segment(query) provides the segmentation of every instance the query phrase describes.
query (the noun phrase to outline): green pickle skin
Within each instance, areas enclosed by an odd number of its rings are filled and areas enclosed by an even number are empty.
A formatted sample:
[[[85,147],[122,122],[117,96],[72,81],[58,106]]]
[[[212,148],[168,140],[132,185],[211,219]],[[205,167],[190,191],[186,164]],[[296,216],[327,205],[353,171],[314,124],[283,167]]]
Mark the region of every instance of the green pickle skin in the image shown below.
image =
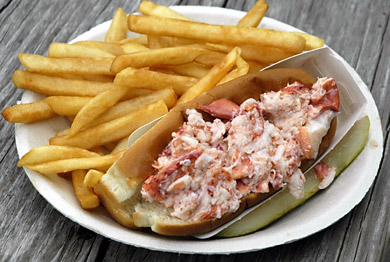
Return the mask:
[[[258,230],[268,225],[303,203],[318,192],[319,190],[318,186],[321,180],[315,177],[314,169],[310,171],[306,173],[306,180],[304,188],[305,193],[303,199],[297,199],[292,196],[288,190],[283,190],[264,203],[240,220],[231,225],[217,234],[217,237],[230,237],[241,236]],[[370,125],[370,121],[368,116],[366,116],[356,122],[346,135],[327,156],[324,157],[323,161],[330,167],[336,167],[336,177],[357,157],[364,147],[367,141]]]

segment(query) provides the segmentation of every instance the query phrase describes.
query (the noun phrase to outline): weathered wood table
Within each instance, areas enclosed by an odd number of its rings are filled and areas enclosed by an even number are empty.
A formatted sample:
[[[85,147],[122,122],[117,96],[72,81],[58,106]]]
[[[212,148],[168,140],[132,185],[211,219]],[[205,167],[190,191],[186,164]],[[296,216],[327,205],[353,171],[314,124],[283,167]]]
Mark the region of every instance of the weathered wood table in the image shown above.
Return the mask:
[[[385,140],[384,155],[377,178],[362,202],[347,215],[335,224],[320,232],[298,241],[260,251],[226,256],[222,255],[196,255],[167,253],[129,246],[110,240],[84,228],[60,214],[39,195],[21,168],[16,167],[18,159],[14,139],[14,125],[7,123],[1,118],[0,124],[0,261],[213,261],[390,261],[390,181],[388,177],[390,163],[388,138],[390,113],[390,1],[386,0],[371,1],[367,0],[325,1],[303,0],[294,1],[286,0],[268,0],[270,8],[266,15],[321,37],[357,71],[370,89],[379,109]],[[117,7],[121,7],[128,13],[134,12],[140,1],[60,1],[38,0],[1,0],[0,5],[0,39],[1,43],[0,92],[0,109],[15,104],[24,91],[15,89],[11,81],[12,72],[21,67],[17,57],[18,52],[46,54],[50,42],[67,42],[96,25],[110,19]],[[255,0],[240,1],[228,0],[161,0],[155,2],[165,5],[193,5],[216,6],[247,11],[253,6]]]

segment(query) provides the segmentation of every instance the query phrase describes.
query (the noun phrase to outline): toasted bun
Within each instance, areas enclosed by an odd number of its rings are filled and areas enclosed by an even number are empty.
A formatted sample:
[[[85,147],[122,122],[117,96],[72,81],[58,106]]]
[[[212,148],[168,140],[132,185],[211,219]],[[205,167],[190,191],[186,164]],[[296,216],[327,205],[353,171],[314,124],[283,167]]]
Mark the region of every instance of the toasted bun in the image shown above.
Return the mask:
[[[169,216],[169,210],[158,203],[149,203],[142,199],[140,191],[143,181],[153,173],[152,165],[162,151],[171,140],[171,134],[179,129],[185,121],[185,111],[189,108],[195,108],[199,105],[207,105],[216,100],[222,98],[228,99],[236,103],[240,104],[249,98],[259,99],[262,93],[270,91],[277,91],[289,84],[298,81],[305,85],[311,86],[315,82],[314,78],[304,71],[299,69],[272,69],[251,74],[218,86],[201,95],[197,98],[187,103],[175,107],[152,128],[133,144],[100,180],[94,191],[99,195],[104,205],[113,217],[121,224],[130,228],[149,227],[158,234],[179,236],[199,234],[210,231],[229,221],[237,216],[247,208],[257,204],[272,195],[275,191],[265,194],[258,194],[252,193],[243,199],[239,208],[236,212],[226,214],[219,219],[209,219],[191,223]],[[334,120],[328,133],[322,142],[320,151],[326,149],[329,145],[337,128]],[[303,163],[304,167],[310,163]]]

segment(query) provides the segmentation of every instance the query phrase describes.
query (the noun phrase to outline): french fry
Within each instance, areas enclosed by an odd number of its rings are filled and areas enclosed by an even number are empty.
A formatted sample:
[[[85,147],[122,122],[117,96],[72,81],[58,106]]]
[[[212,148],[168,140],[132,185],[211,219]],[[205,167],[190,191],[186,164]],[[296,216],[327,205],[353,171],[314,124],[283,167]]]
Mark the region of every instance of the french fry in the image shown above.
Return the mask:
[[[114,87],[113,83],[107,82],[98,82],[94,81],[82,80],[65,79],[60,77],[56,77],[38,74],[39,73],[33,73],[22,70],[16,70],[12,76],[12,79],[16,87],[19,88],[28,90],[43,94],[50,95],[77,96],[95,96]]]
[[[119,101],[127,92],[128,88],[121,86],[114,86],[113,88],[106,91],[96,96],[89,101],[82,108],[77,114],[74,119],[68,134],[70,136],[74,135],[100,115],[106,111]]]
[[[64,136],[68,134],[69,130],[69,128],[68,128],[61,130],[57,132],[55,136],[57,137],[62,136]]]
[[[76,170],[72,171],[72,183],[74,188],[75,194],[79,201],[83,209],[92,209],[97,207],[100,205],[100,201],[98,197],[93,191],[93,190],[85,185],[84,184],[84,180],[86,176],[87,171],[85,170]]]
[[[230,71],[236,62],[237,56],[241,55],[240,54],[240,49],[237,47],[230,51],[226,56],[220,63],[211,68],[209,72],[202,78],[193,86],[186,91],[180,98],[176,104],[181,104],[189,101],[200,95],[202,93],[208,90],[217,85],[220,80],[226,75],[228,71]]]
[[[120,102],[116,104],[116,105],[105,112],[93,121],[90,123],[89,127],[97,126],[98,125],[112,120],[123,116],[129,114],[138,110],[142,110],[146,105],[158,102],[160,100],[164,101],[164,102],[169,109],[175,105],[176,101],[176,95],[172,89],[164,89],[152,93],[148,95],[138,97],[133,99]]]
[[[168,65],[161,67],[172,71],[180,75],[193,77],[197,78],[201,78],[207,73],[210,68],[207,67],[201,64],[194,62],[191,63],[179,65]]]
[[[105,40],[107,42],[113,42],[122,40],[126,38],[127,30],[127,14],[120,8],[118,8],[115,13],[110,26],[106,35]]]
[[[90,74],[92,75],[79,75],[82,79],[90,81],[103,82],[110,82],[112,83],[114,79],[114,76],[104,75],[96,75]]]
[[[113,142],[107,143],[102,146],[106,151],[107,153],[107,150],[112,153],[112,150],[116,147],[117,143],[117,141],[115,141]]]
[[[310,50],[323,47],[324,45],[324,39],[320,38],[316,36],[305,33],[299,32],[294,32],[292,33],[303,37],[305,40],[306,41],[304,50]]]
[[[113,54],[96,48],[79,45],[75,45],[63,43],[52,43],[49,48],[48,55],[48,57],[57,58],[76,57],[74,58],[80,57],[78,58],[87,57],[97,57],[95,58],[104,57],[113,58],[116,56]]]
[[[24,104],[14,105],[4,109],[1,113],[5,120],[12,123],[31,123],[44,120],[49,119],[55,116],[55,113],[45,100],[40,100],[40,101]]]
[[[148,47],[151,49],[156,49],[165,48],[170,46],[171,41],[169,37],[159,36],[154,36],[148,35]]]
[[[146,50],[119,56],[115,58],[111,66],[111,71],[115,73],[119,72],[125,68],[129,67],[138,68],[158,66],[165,65],[178,65],[192,62],[199,56],[209,52],[206,50],[201,48],[186,46],[182,46],[178,47],[173,47],[154,49]]]
[[[160,100],[164,101],[168,109],[172,108],[176,103],[177,98],[175,93],[172,89],[166,88],[168,89],[163,89],[144,96],[137,97],[132,99],[120,102],[100,115],[100,116],[89,123],[85,128],[91,128],[129,114],[136,111],[141,110],[146,106],[157,102]],[[64,129],[57,133],[56,136],[63,136],[69,134],[70,129]]]
[[[91,121],[85,128],[90,128],[126,115],[135,111],[140,110],[149,104],[155,103],[162,99],[169,109],[175,105],[177,99],[175,92],[171,89],[167,88],[159,91],[152,92],[152,93],[137,97],[117,103],[117,104],[103,113],[97,118]],[[68,111],[68,109],[74,106],[73,111],[80,110],[86,103],[83,106],[80,102],[80,105],[68,105],[74,97],[64,97],[63,101],[56,102],[63,97],[58,98],[54,96],[45,99],[55,100],[54,104],[51,100],[49,105],[55,104],[55,111],[63,109],[60,113],[62,114]],[[56,136],[68,135],[70,130],[71,129],[64,129],[57,133]],[[127,90],[132,92],[132,89]],[[79,98],[77,96],[76,102]],[[90,100],[92,98],[87,98]]]
[[[107,154],[107,150],[102,146],[97,146],[92,148],[91,147],[90,151],[94,152],[101,156],[105,155]]]
[[[140,37],[128,38],[124,39],[117,42],[118,43],[123,45],[124,44],[130,43],[134,43],[142,45],[147,46],[148,43],[147,36],[138,36]]]
[[[197,44],[202,45],[206,43],[206,42],[199,40],[189,39],[185,38],[169,37],[165,37],[170,40],[169,45],[170,46],[172,47],[177,46],[191,45],[195,45]]]
[[[245,46],[240,47],[242,51],[242,57],[246,60],[250,60],[257,61],[261,63],[273,63],[282,60],[296,54],[291,52],[287,52],[283,50],[278,48],[268,47],[253,46],[247,45],[243,45]]]
[[[221,84],[232,80],[239,77],[247,74],[249,70],[249,64],[239,55],[238,54],[236,61],[236,68],[223,77],[219,83],[217,84]]]
[[[64,146],[48,145],[43,146],[39,146],[32,149],[20,159],[18,163],[18,167],[29,165],[33,165],[40,164],[53,161],[74,158],[78,158],[95,157],[99,154],[87,150],[75,147]]]
[[[51,96],[44,99],[47,103],[56,114],[64,116],[75,116],[81,109],[84,106],[93,98],[91,97],[69,96]]]
[[[66,79],[80,80],[84,80],[102,82],[113,82],[114,78],[114,76],[100,75],[80,75],[61,73],[57,73],[59,74],[47,74],[47,76],[58,77]]]
[[[278,48],[291,52],[298,53],[304,50],[305,44],[305,40],[303,37],[286,32],[267,29],[247,27],[242,27],[223,25],[214,25],[190,21],[149,16],[128,15],[128,26],[130,30],[138,33],[150,35],[160,35],[183,38],[189,38],[208,42],[229,44],[236,45],[249,45],[266,46]]]
[[[153,90],[158,90],[165,89],[171,87],[173,88],[176,94],[180,95],[184,93],[187,89],[196,83],[198,79],[190,77],[175,75],[166,74],[149,70],[143,69],[136,69],[129,67],[117,73],[113,84],[120,86],[124,86],[132,88],[139,88]]]
[[[142,13],[146,15],[161,17],[167,17],[176,19],[189,20],[191,20],[188,18],[180,14],[165,6],[159,5],[154,3],[150,1],[142,1],[138,7],[138,10]]]
[[[67,136],[60,136],[51,138],[48,142],[52,145],[65,145],[78,147],[88,149],[111,142],[116,141],[131,134],[134,130],[143,125],[167,113],[168,109],[163,101],[159,101],[155,103],[146,106],[142,109],[124,116],[102,124],[82,131],[71,137]],[[81,169],[89,169],[87,168],[78,168]]]
[[[146,15],[154,16],[159,17],[186,20],[192,21],[191,19],[178,13],[167,7],[148,1],[142,1],[138,8],[140,12]],[[192,40],[186,39],[181,39],[170,37],[160,36],[156,36],[148,35],[148,43],[150,48],[160,48],[174,46],[182,45],[186,45],[196,43]]]
[[[151,90],[136,88],[129,88],[127,92],[125,96],[124,96],[122,100],[128,100],[136,97],[148,95],[154,92]]]
[[[18,56],[21,63],[29,72],[35,72],[45,74],[61,73],[80,74],[114,75],[110,70],[111,64],[113,60],[112,58],[50,58],[42,56],[30,54],[19,53]]]
[[[268,3],[264,0],[259,0],[247,13],[238,23],[237,26],[246,27],[256,27],[258,26],[265,15],[269,7]]]
[[[212,50],[208,50],[208,51],[203,53],[203,54],[196,57],[195,62],[196,62],[203,65],[207,67],[211,67],[219,63],[223,60],[225,56],[228,52],[224,53]]]
[[[94,188],[97,183],[98,183],[100,179],[105,173],[97,170],[91,169],[86,173],[86,174],[84,178],[83,182],[85,186],[90,188]]]
[[[241,57],[247,60],[257,61],[261,63],[273,63],[284,59],[295,54],[293,53],[287,52],[281,49],[269,47],[258,46],[242,45],[244,46],[239,46],[241,50]],[[227,53],[232,50],[234,46],[225,45],[208,43],[207,46],[218,51]]]
[[[83,46],[87,47],[99,49],[106,52],[110,53],[114,55],[121,55],[125,53],[123,49],[121,44],[117,42],[112,42],[94,41],[79,41],[72,44],[73,45]]]
[[[120,139],[116,146],[116,148],[115,146],[111,153],[114,153],[122,151],[127,149],[128,141],[129,137],[125,137],[121,139]]]
[[[84,169],[82,170],[95,169],[102,171],[107,171],[110,166],[118,159],[119,159],[123,152],[117,152],[119,153],[110,154],[102,156],[89,157],[79,158],[73,158],[57,160],[43,163],[39,164],[26,165],[29,169],[33,170],[45,175],[49,175],[58,173],[71,172],[69,171]]]
[[[122,44],[122,46],[121,46],[124,52],[124,54],[128,54],[136,52],[149,50],[149,48],[143,45],[136,43],[124,43],[126,44]]]

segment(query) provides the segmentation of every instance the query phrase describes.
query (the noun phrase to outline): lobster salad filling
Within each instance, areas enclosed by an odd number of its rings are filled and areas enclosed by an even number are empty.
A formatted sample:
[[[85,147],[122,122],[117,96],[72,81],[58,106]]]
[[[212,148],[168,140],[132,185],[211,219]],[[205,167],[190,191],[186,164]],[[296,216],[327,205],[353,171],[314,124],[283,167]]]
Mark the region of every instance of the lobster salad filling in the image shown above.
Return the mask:
[[[251,98],[238,105],[226,99],[219,99],[206,106],[196,108],[215,117],[213,121],[205,121],[201,113],[194,109],[187,109],[187,120],[178,131],[172,134],[172,140],[162,152],[154,164],[155,172],[144,182],[141,192],[144,199],[159,202],[170,210],[172,216],[188,221],[197,221],[205,219],[218,218],[229,212],[234,212],[239,208],[242,198],[252,193],[265,193],[270,191],[270,187],[276,190],[287,186],[294,197],[303,198],[305,177],[300,169],[302,159],[316,159],[322,138],[327,132],[333,119],[339,110],[339,95],[335,80],[331,78],[320,78],[311,88],[296,81],[277,92],[273,91],[261,94],[259,101]]]

